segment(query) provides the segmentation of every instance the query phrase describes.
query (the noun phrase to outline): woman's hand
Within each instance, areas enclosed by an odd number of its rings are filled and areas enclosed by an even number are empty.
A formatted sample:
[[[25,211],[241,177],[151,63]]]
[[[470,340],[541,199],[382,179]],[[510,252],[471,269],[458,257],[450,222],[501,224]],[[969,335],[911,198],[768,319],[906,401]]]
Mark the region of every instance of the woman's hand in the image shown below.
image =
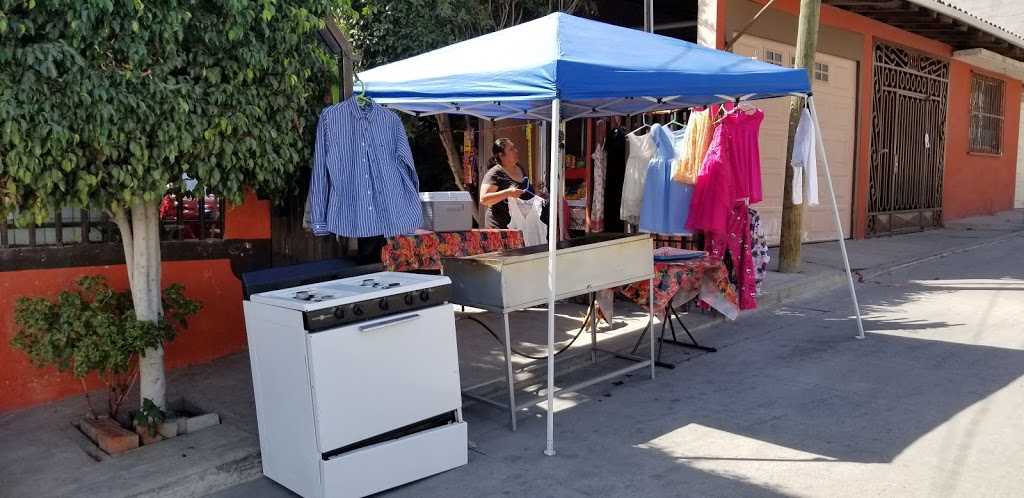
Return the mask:
[[[509,187],[506,191],[508,197],[517,198],[521,197],[525,191],[521,189],[514,187]]]

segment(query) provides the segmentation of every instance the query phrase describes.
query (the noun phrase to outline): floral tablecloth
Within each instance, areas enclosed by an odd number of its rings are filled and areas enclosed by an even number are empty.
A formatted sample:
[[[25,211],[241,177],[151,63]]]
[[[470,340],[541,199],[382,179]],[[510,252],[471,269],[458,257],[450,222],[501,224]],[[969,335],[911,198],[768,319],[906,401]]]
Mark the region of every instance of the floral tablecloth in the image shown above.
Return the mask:
[[[523,234],[518,230],[481,229],[461,232],[431,232],[419,234],[398,236],[385,239],[380,255],[385,271],[437,270],[441,268],[441,258],[446,257],[463,257],[524,247]]]
[[[736,289],[729,281],[727,269],[722,261],[715,261],[703,256],[702,258],[667,263],[656,262],[654,268],[654,310],[657,315],[662,314],[670,302],[679,306],[697,296],[728,318],[733,321],[738,315],[739,310]],[[648,280],[631,284],[621,289],[622,294],[631,300],[647,308],[649,304],[650,286]]]

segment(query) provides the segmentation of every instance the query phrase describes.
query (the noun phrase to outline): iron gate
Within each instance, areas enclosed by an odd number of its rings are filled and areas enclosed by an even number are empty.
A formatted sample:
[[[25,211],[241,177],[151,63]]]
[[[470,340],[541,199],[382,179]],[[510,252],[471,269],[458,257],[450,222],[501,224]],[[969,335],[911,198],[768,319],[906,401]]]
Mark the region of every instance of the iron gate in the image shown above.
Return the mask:
[[[874,47],[873,66],[872,148],[869,181],[869,197],[867,223],[867,236],[875,236],[942,227],[942,199],[949,68],[948,62],[900,48],[879,43]]]

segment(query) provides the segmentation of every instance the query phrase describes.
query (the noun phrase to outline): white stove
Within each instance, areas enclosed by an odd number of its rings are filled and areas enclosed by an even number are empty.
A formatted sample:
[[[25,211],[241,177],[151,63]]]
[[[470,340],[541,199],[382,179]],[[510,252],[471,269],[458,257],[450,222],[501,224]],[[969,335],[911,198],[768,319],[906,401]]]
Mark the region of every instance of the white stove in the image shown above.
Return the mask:
[[[454,312],[450,301],[450,280],[443,276],[380,272],[359,276],[254,294],[244,304],[257,409],[264,474],[304,497],[366,496],[468,463],[467,429],[462,417]]]

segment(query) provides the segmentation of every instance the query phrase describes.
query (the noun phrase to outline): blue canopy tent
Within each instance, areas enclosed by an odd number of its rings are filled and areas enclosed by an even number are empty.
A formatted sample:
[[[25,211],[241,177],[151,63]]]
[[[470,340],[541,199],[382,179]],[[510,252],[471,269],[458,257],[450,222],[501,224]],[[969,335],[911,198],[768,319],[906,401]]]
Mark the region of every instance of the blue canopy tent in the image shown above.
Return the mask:
[[[551,144],[558,143],[559,123],[576,118],[625,115],[786,96],[807,97],[817,134],[818,155],[826,173],[840,245],[857,318],[858,338],[863,338],[863,329],[830,176],[807,73],[800,69],[788,69],[671,38],[559,13],[360,73],[366,94],[383,106],[420,116],[442,113],[463,114],[491,120],[513,118],[551,121]],[[557,239],[557,209],[552,209],[548,240],[548,344],[547,441],[546,454],[553,455],[554,331],[555,255]],[[551,205],[559,206],[561,167],[550,168]],[[551,165],[560,165],[558,147],[551,147]]]

